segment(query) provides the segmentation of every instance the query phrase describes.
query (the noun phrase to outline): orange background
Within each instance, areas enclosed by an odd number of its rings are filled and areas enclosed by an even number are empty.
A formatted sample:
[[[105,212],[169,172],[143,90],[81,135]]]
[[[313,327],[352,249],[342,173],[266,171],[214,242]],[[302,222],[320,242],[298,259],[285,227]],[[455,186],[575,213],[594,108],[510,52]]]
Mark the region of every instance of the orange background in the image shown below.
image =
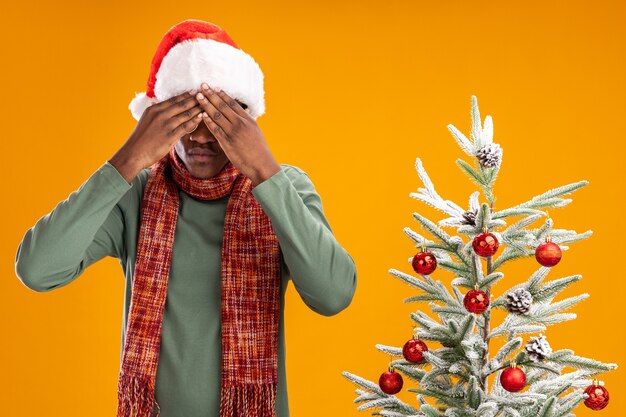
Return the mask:
[[[465,207],[474,187],[453,161],[463,154],[445,127],[449,122],[468,133],[471,94],[477,94],[482,114],[494,116],[495,140],[504,148],[504,162],[495,187],[497,210],[517,204],[549,189],[587,178],[591,184],[573,193],[573,204],[549,212],[558,228],[595,231],[591,238],[572,244],[548,279],[581,273],[584,279],[558,297],[590,292],[591,298],[574,307],[579,319],[549,328],[546,333],[554,349],[570,348],[580,355],[626,366],[623,301],[625,289],[620,240],[625,226],[623,117],[625,113],[625,2],[614,1],[429,2],[425,1],[345,2],[111,2],[101,5],[78,2],[13,2],[2,7],[2,130],[7,152],[3,161],[5,198],[1,207],[3,223],[0,318],[1,342],[0,414],[8,416],[113,416],[115,411],[123,299],[123,274],[116,259],[107,258],[92,266],[72,285],[45,294],[35,293],[22,285],[14,273],[15,250],[27,229],[76,189],[122,145],[136,124],[126,107],[136,91],[144,91],[151,57],[164,31],[185,18],[207,19],[224,27],[240,46],[257,60],[265,73],[267,114],[258,120],[276,160],[301,167],[309,173],[323,199],[325,212],[340,243],[355,257],[359,285],[352,305],[337,316],[323,317],[306,308],[291,284],[287,295],[286,316],[288,390],[292,417],[370,415],[356,410],[354,386],[340,374],[344,369],[376,382],[390,358],[375,349],[376,342],[400,347],[411,336],[410,312],[428,305],[403,303],[403,299],[418,293],[386,272],[391,267],[411,272],[406,260],[416,252],[402,228],[423,232],[411,214],[416,211],[438,221],[445,215],[408,196],[422,186],[413,165],[420,156],[440,195]],[[599,415],[579,406],[577,415],[619,416],[626,405],[626,387],[621,369],[601,375],[611,393],[611,404]],[[531,258],[511,264],[496,294],[527,278],[537,265]],[[440,271],[432,275],[448,285],[452,274]],[[413,394],[399,396],[415,406]]]

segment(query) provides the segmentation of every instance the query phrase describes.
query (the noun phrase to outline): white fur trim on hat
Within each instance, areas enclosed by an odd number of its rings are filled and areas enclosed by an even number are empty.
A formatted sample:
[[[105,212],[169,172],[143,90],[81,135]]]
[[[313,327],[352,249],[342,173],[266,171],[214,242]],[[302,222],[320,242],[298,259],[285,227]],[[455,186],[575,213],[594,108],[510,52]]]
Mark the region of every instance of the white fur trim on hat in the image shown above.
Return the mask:
[[[224,43],[209,39],[188,39],[173,46],[163,59],[157,73],[154,89],[156,100],[152,100],[143,93],[137,94],[129,106],[134,118],[138,121],[145,109],[154,102],[162,101],[191,89],[199,89],[202,82],[206,82],[211,88],[224,91],[230,96],[246,104],[252,117],[256,118],[265,113],[263,74],[259,66],[251,56],[240,49]]]

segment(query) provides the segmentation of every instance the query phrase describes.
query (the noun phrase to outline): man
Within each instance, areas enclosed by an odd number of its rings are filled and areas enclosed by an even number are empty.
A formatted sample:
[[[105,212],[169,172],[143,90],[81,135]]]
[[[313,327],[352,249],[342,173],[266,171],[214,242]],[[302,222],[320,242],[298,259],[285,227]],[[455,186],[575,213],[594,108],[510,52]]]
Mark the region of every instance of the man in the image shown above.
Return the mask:
[[[187,20],[172,27],[163,38],[154,57],[146,93],[137,94],[129,106],[138,124],[123,146],[82,185],[27,231],[17,251],[16,274],[26,286],[41,293],[65,286],[81,275],[86,268],[107,255],[119,258],[126,280],[117,416],[203,417],[208,416],[289,416],[285,370],[284,295],[289,278],[305,303],[319,314],[330,316],[344,310],[353,299],[357,278],[355,262],[335,239],[323,212],[321,200],[307,174],[296,166],[276,163],[255,119],[264,112],[262,73],[252,58],[240,49],[219,26],[197,20]]]

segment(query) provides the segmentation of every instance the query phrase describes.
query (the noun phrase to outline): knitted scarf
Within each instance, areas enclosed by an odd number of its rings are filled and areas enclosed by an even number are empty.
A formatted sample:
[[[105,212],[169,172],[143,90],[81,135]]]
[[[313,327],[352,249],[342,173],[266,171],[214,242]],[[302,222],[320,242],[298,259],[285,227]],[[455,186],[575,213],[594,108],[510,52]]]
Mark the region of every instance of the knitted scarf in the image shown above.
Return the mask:
[[[229,162],[218,174],[208,179],[192,177],[172,146],[170,152],[152,166],[145,189],[134,273],[132,294],[122,361],[118,384],[118,400],[117,417],[152,417],[155,405],[161,413],[154,392],[160,348],[162,319],[166,297],[179,204],[179,189],[196,198],[206,200],[216,199],[229,195],[225,219],[221,257],[222,301],[222,360],[220,417],[275,417],[275,404],[277,384],[277,353],[280,306],[280,248],[269,219],[251,192],[252,182]]]

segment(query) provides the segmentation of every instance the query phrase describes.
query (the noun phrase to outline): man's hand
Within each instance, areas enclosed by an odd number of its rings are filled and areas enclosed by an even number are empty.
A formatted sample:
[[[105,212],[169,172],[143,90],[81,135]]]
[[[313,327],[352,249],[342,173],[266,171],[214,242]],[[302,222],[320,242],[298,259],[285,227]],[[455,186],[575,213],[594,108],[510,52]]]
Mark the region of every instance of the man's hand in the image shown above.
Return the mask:
[[[190,92],[185,92],[169,99],[152,105],[145,110],[133,131],[125,143],[109,161],[124,177],[129,183],[137,174],[142,169],[150,166],[165,156],[176,142],[187,133],[194,130],[202,120],[201,114],[202,110],[199,106],[194,94]]]
[[[208,128],[215,137],[228,158],[239,171],[252,180],[254,187],[282,169],[273,156],[257,123],[236,101],[223,91],[218,92],[210,89],[204,82],[201,87],[201,91],[195,96],[203,112],[202,119]]]

